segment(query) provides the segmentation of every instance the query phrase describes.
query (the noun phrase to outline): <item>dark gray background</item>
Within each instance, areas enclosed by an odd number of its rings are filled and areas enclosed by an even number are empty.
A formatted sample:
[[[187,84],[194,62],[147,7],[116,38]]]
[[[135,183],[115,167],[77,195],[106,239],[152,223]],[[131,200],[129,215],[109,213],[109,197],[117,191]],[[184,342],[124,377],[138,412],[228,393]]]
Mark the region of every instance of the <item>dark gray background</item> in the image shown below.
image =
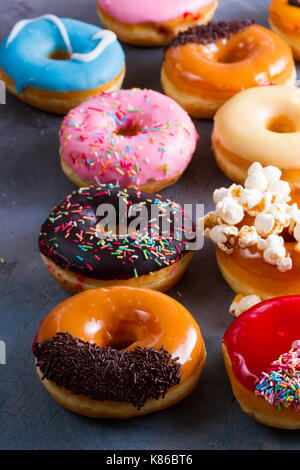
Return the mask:
[[[49,275],[40,258],[37,246],[39,227],[55,204],[64,198],[75,187],[61,172],[58,154],[58,131],[62,118],[33,109],[11,96],[7,96],[7,104],[0,106],[1,177],[0,194],[0,256],[6,259],[6,265],[0,265],[0,339],[7,343],[7,365],[0,365],[0,448],[5,449],[293,449],[299,448],[300,432],[277,430],[260,425],[242,412],[233,396],[224,368],[221,350],[221,342],[224,332],[232,320],[227,311],[234,295],[222,278],[216,266],[214,246],[207,242],[203,250],[196,254],[184,278],[169,294],[184,304],[197,320],[204,336],[208,354],[207,364],[196,389],[187,399],[174,407],[145,417],[124,421],[105,421],[88,419],[67,411],[55,402],[40,383],[36,375],[31,345],[40,321],[55,305],[69,296]],[[204,202],[207,210],[212,208],[211,195],[214,188],[230,184],[215,164],[210,147],[212,121],[197,121],[196,125],[200,135],[198,147],[191,163],[180,181],[174,186],[163,191],[163,195],[176,199],[181,203]],[[42,0],[14,1],[0,0],[0,40],[6,35],[17,21],[47,13],[78,19],[99,25],[94,0]],[[160,91],[160,71],[163,49],[146,49],[124,46],[127,60],[127,74],[123,88],[138,87],[152,88]],[[215,20],[253,18],[260,24],[267,26],[269,0],[220,0]]]

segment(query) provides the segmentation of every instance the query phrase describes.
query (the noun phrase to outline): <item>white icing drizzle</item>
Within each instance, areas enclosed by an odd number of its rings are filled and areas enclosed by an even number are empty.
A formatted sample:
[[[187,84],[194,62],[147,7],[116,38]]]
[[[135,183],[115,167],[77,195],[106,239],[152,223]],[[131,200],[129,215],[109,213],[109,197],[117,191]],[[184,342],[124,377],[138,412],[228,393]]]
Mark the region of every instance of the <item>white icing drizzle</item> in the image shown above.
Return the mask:
[[[96,45],[95,49],[88,53],[81,54],[77,53],[73,53],[71,56],[72,59],[75,60],[83,62],[89,62],[97,58],[106,48],[106,47],[116,41],[117,37],[115,33],[109,30],[101,30],[95,34],[92,38],[93,40],[100,39],[101,39],[97,46]]]
[[[26,25],[39,20],[46,19],[53,22],[58,28],[65,43],[67,50],[70,55],[72,60],[83,62],[90,62],[94,60],[101,55],[104,50],[111,44],[117,40],[117,37],[115,33],[109,30],[101,30],[96,33],[92,38],[94,40],[100,39],[98,45],[91,51],[87,53],[74,53],[71,44],[67,31],[62,21],[56,16],[51,14],[47,14],[33,19],[23,20],[19,21],[13,28],[7,39],[6,47],[11,43]]]
[[[67,31],[63,23],[57,16],[51,14],[47,14],[33,19],[23,20],[19,21],[13,28],[7,39],[6,48],[10,44],[26,25],[39,20],[46,19],[53,22],[58,28],[62,36],[68,51],[71,56],[73,52],[71,44]]]

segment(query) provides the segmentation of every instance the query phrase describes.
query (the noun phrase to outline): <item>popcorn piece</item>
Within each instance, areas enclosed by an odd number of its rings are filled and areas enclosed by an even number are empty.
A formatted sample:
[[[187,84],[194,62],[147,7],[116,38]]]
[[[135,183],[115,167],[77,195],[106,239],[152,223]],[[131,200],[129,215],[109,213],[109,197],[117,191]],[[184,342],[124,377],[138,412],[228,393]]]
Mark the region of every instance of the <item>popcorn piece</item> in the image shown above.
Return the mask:
[[[205,236],[209,231],[210,229],[219,224],[219,219],[214,212],[208,212],[203,218],[199,219],[199,224],[200,230],[202,230],[203,231]]]
[[[213,194],[213,200],[215,204],[216,204],[221,201],[226,197],[229,195],[230,190],[231,189],[222,187],[223,188],[216,189]]]
[[[289,234],[294,236],[298,243],[295,249],[300,251],[300,210],[296,204],[289,205],[291,189],[288,183],[279,179],[282,173],[279,169],[271,165],[264,168],[256,161],[248,168],[248,174],[244,186],[233,184],[228,188],[222,188],[215,190],[213,197],[216,207],[215,211],[209,214],[204,220],[204,235],[210,237],[217,245],[221,249],[230,254],[237,245],[244,248],[256,245],[259,250],[263,252],[263,259],[268,263],[276,266],[279,271],[284,272],[292,268],[292,261],[285,248],[283,237],[280,235],[284,229],[288,227]],[[244,225],[240,229],[239,225],[243,220],[248,223],[248,216],[253,217],[253,226]]]
[[[262,200],[263,199],[263,195],[259,190],[255,189],[251,189],[247,190],[243,190],[240,200],[243,205],[245,209],[251,209],[258,205]]]
[[[263,169],[262,165],[258,162],[253,162],[248,169],[248,175],[252,175],[258,172],[262,172],[263,170]]]
[[[259,239],[259,235],[257,233],[254,226],[243,226],[240,230],[239,234],[239,238],[238,242],[240,247],[245,248],[251,246],[253,246],[257,244]]]
[[[265,192],[267,189],[268,185],[268,181],[263,172],[258,172],[248,175],[248,176],[245,181],[244,185],[246,189],[255,189],[261,192]]]
[[[296,225],[295,226],[293,234],[296,240],[299,241],[300,241],[300,221],[297,221]]]
[[[292,268],[292,261],[290,257],[286,255],[286,251],[284,246],[284,242],[283,238],[277,235],[270,235],[266,240],[266,246],[264,250],[263,256],[265,260],[272,265],[276,265],[278,269],[282,272],[284,272]]]
[[[231,254],[236,243],[238,232],[237,227],[225,225],[219,225],[210,230],[210,237],[213,242],[221,249],[227,253]]]
[[[255,305],[261,302],[261,298],[259,296],[255,295],[246,295],[238,294],[235,298],[231,305],[229,309],[229,313],[237,317],[242,313],[250,308]]]
[[[275,220],[273,216],[270,214],[261,213],[256,216],[255,220],[254,225],[258,234],[264,237],[270,235],[273,229],[275,224]]]
[[[287,205],[287,212],[289,213],[290,219],[291,219],[296,222],[300,221],[300,211],[296,203],[295,203],[291,205]]]
[[[281,176],[282,173],[280,169],[271,165],[266,167],[262,170],[264,174],[267,179],[269,184],[274,182],[280,180]]]
[[[217,203],[216,209],[216,213],[222,220],[228,224],[233,225],[237,224],[243,220],[244,216],[244,211],[242,207],[232,198],[227,196],[221,201]]]
[[[266,249],[263,254],[264,260],[273,265],[277,265],[282,259],[283,258],[285,258],[285,249],[282,245],[277,245]]]
[[[290,257],[287,257],[282,259],[277,263],[277,267],[280,272],[285,272],[291,269],[292,269],[292,261]]]
[[[290,201],[290,196],[289,198],[290,192],[290,188],[289,183],[279,180],[280,181],[275,181],[270,184],[268,190],[275,194],[275,202],[282,203],[286,203]]]

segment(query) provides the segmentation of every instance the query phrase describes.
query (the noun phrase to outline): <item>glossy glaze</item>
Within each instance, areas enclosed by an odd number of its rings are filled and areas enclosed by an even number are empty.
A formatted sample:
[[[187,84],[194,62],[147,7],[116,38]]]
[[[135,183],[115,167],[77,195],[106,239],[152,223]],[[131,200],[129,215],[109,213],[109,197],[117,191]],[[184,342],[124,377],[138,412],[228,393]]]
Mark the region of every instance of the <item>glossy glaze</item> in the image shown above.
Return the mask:
[[[289,4],[287,0],[273,0],[270,6],[269,12],[270,20],[274,22],[282,31],[292,35],[296,38],[300,38],[300,8]]]
[[[186,309],[175,300],[161,293],[147,289],[130,288],[121,286],[104,289],[96,289],[83,292],[66,300],[54,308],[41,323],[35,341],[42,342],[53,337],[57,332],[68,332],[73,336],[78,337],[84,341],[94,342],[101,347],[111,346],[120,349],[133,349],[137,346],[159,349],[164,345],[167,351],[174,357],[178,356],[182,366],[182,382],[188,379],[196,370],[203,352],[204,346],[198,325]]]
[[[272,32],[258,25],[253,25],[228,39],[219,40],[214,43],[207,45],[191,43],[178,47],[171,47],[166,52],[164,66],[166,72],[174,82],[181,86],[183,90],[205,92],[212,96],[217,93],[218,97],[226,98],[244,89],[260,85],[283,84],[293,73],[294,64],[290,48],[284,41]]]
[[[76,20],[65,18],[58,19],[65,31],[65,37],[54,22],[46,18],[41,18],[27,24],[11,39],[10,35],[3,40],[0,46],[0,66],[9,77],[14,80],[17,92],[21,93],[25,87],[29,86],[37,89],[57,92],[80,91],[95,89],[119,75],[125,64],[124,52],[119,42],[115,41],[107,46],[95,59],[88,62],[75,61],[76,53],[85,54],[92,53],[102,40],[95,37],[103,32],[101,28]],[[71,60],[52,60],[52,55],[58,51],[67,52],[66,36],[75,58]]]
[[[232,364],[233,371],[236,379],[249,390],[254,391],[262,372],[266,370],[274,360],[278,359],[280,355],[290,350],[292,343],[300,338],[300,296],[288,296],[267,300],[253,307],[238,317],[227,330],[224,336],[223,341],[227,348]]]

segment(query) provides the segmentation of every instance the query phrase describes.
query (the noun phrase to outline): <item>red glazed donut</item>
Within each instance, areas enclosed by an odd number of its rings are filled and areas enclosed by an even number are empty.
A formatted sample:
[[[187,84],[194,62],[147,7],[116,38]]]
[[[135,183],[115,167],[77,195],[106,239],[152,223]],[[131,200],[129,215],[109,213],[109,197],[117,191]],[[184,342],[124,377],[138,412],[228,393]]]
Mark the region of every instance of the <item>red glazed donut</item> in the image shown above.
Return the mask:
[[[249,309],[238,317],[227,330],[224,336],[222,346],[225,366],[231,382],[233,392],[243,411],[250,415],[260,423],[274,427],[290,429],[300,429],[300,370],[300,349],[299,345],[300,333],[300,295],[273,298],[260,303]]]

